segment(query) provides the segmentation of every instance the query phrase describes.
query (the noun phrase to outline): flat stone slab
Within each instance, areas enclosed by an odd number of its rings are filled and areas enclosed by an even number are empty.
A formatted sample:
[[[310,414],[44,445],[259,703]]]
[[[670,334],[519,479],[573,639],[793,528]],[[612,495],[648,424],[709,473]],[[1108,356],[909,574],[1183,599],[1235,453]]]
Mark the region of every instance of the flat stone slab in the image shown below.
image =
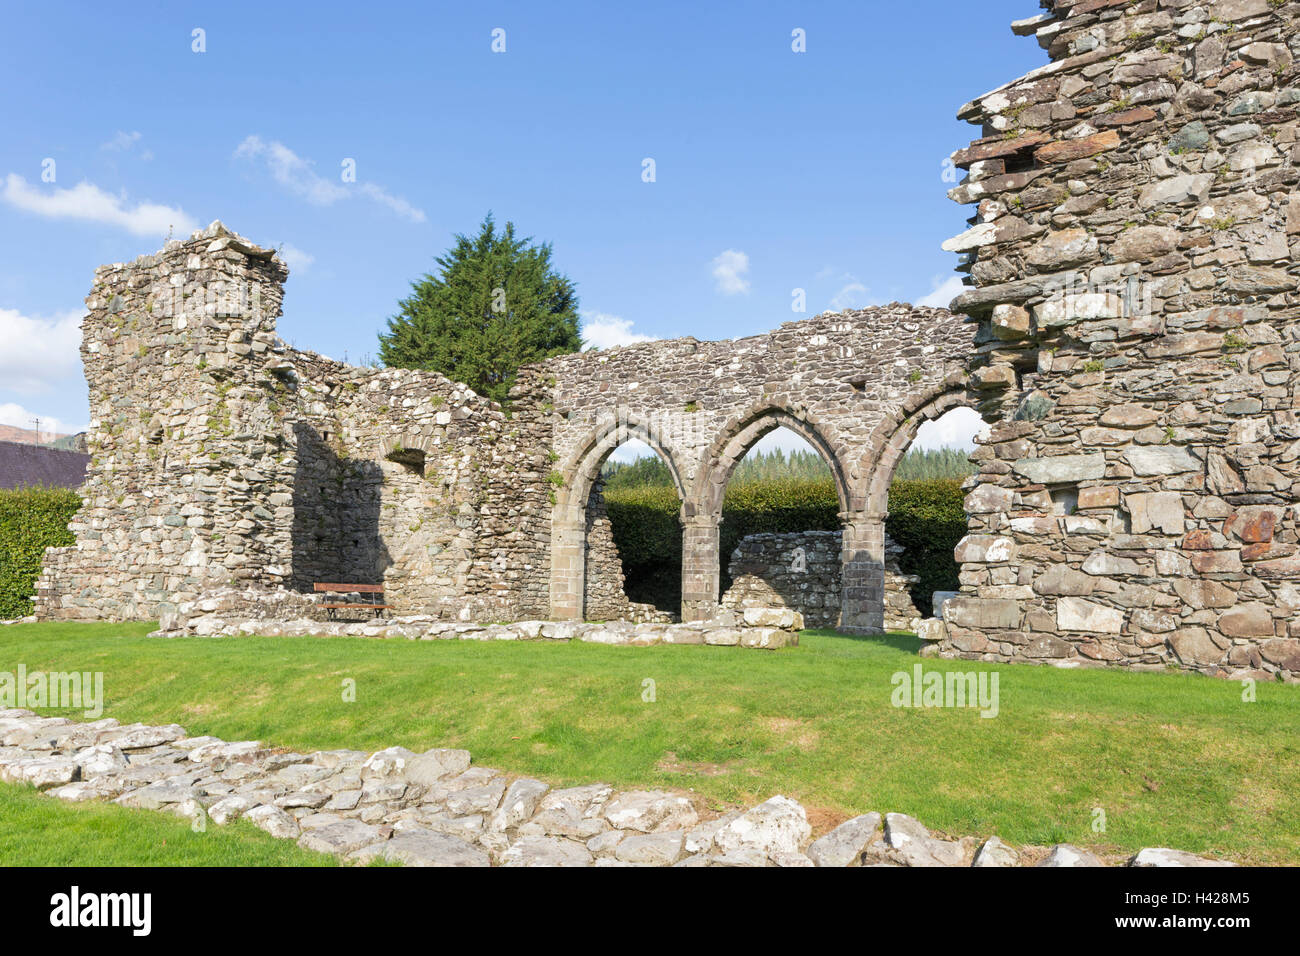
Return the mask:
[[[490,854],[468,842],[447,834],[421,829],[411,828],[397,832],[390,840],[365,848],[354,856],[359,860],[367,860],[379,857],[408,866],[429,867],[486,867],[491,865]]]
[[[1236,863],[1198,856],[1184,851],[1165,848],[1147,848],[1142,850],[1131,859],[1129,865],[1135,867],[1236,867]]]
[[[678,830],[692,827],[698,822],[699,816],[689,800],[682,796],[661,791],[630,791],[615,795],[604,805],[604,816],[614,828],[634,830],[648,833],[658,830]]]
[[[376,843],[381,840],[379,828],[356,820],[342,820],[322,827],[305,830],[298,839],[298,844],[307,849],[319,852],[343,855]]]
[[[776,796],[737,817],[719,829],[714,838],[714,844],[724,853],[743,851],[754,851],[768,856],[780,852],[798,852],[812,833],[803,807],[788,797]]]
[[[592,865],[593,856],[583,845],[570,840],[546,836],[533,836],[520,839],[506,850],[502,858],[502,865],[508,867],[570,867]]]
[[[831,867],[846,867],[861,863],[866,850],[877,838],[880,832],[882,818],[880,814],[873,812],[850,819],[810,845],[806,855],[816,866]]]

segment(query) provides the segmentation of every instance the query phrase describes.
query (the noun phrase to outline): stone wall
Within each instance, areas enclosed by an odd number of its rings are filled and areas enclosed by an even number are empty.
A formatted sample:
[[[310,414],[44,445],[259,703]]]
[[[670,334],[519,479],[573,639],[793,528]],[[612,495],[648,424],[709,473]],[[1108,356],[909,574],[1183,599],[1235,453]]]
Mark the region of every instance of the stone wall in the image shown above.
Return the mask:
[[[784,424],[813,441],[832,463],[850,536],[841,564],[852,584],[841,592],[850,625],[865,631],[881,628],[884,505],[893,466],[923,421],[962,401],[971,332],[958,315],[900,306],[816,317],[752,339],[715,343],[684,339],[562,357],[521,371],[509,412],[440,374],[354,367],[289,347],[274,333],[288,270],[276,256],[215,224],[185,241],[171,241],[161,253],[98,269],[83,327],[83,355],[91,402],[91,463],[72,548],[51,550],[38,586],[37,614],[55,619],[128,619],[164,616],[181,603],[230,584],[309,591],[316,582],[380,584],[399,611],[468,621],[553,616],[664,620],[666,613],[629,602],[597,480],[607,454],[629,437],[644,437],[665,452],[684,500],[684,617],[705,620],[718,610],[717,530],[723,489],[735,463],[764,433]]]
[[[562,356],[520,372],[520,386],[533,392],[530,403],[515,405],[517,417],[534,417],[543,409],[550,423],[556,505],[552,520],[551,611],[556,618],[579,619],[593,598],[586,561],[589,554],[587,507],[602,465],[616,448],[632,438],[646,442],[666,460],[683,505],[683,619],[708,619],[719,607],[719,526],[723,493],[734,466],[765,433],[782,426],[804,437],[825,456],[837,484],[847,542],[841,553],[841,620],[845,628],[871,633],[883,629],[884,529],[889,484],[896,465],[923,422],[969,401],[964,368],[972,353],[972,329],[963,317],[940,310],[894,305],[825,315],[786,324],[768,334],[719,343],[686,338]]]
[[[288,347],[274,335],[287,270],[275,256],[215,225],[186,241],[171,241],[160,254],[98,269],[83,327],[82,353],[90,392],[92,463],[82,493],[86,503],[72,524],[76,546],[50,550],[38,588],[37,614],[54,619],[154,618],[207,591],[232,583],[309,590],[315,582],[383,583],[389,601],[406,610],[464,619],[545,616],[550,501],[545,483],[549,435],[544,428],[511,422],[497,405],[436,373],[356,368]]]
[[[842,536],[840,532],[812,531],[791,533],[762,533],[744,537],[730,556],[729,571],[733,584],[721,598],[723,608],[787,607],[799,611],[809,628],[833,628],[839,625],[841,608]],[[919,577],[903,574],[897,564],[902,548],[886,535],[885,552],[884,629],[914,631],[922,616],[913,603],[910,589],[919,583]]]
[[[586,513],[587,566],[593,570],[587,583],[584,618],[591,620],[609,620],[666,621],[676,618],[672,613],[659,612],[651,605],[631,602],[624,589],[626,581],[623,567],[602,493],[604,483],[598,482],[592,491]]]
[[[532,640],[577,641],[624,646],[648,646],[663,644],[727,646],[773,650],[798,645],[798,634],[805,626],[802,616],[787,607],[751,607],[736,611],[721,610],[714,620],[683,623],[670,621],[633,603],[626,617],[609,621],[560,622],[537,620],[480,623],[443,620],[429,614],[378,614],[363,603],[367,596],[355,593],[345,597],[355,609],[324,608],[324,595],[299,593],[282,588],[226,587],[210,591],[197,600],[184,602],[162,616],[155,637],[207,636],[328,636],[421,640],[527,641]],[[330,595],[332,604],[344,595]]]
[[[982,137],[952,158],[969,176],[951,194],[958,202],[979,204],[970,230],[945,245],[959,253],[975,287],[952,304],[978,320],[978,359],[971,378],[994,430],[974,456],[981,463],[967,499],[971,533],[958,547],[963,595],[948,603],[942,653],[969,658],[1184,667],[1221,674],[1265,676],[1300,671],[1300,533],[1296,504],[1300,483],[1300,425],[1296,419],[1300,342],[1297,249],[1300,215],[1296,104],[1300,102],[1298,4],[1265,0],[1047,0],[1043,16],[1014,25],[1048,49],[1052,63],[965,106],[959,116],[981,127]]]
[[[305,849],[335,854],[349,862],[449,867],[480,866],[867,866],[1098,866],[1104,861],[1078,846],[1015,849],[997,838],[944,840],[904,814],[866,812],[815,838],[805,809],[779,794],[750,809],[720,813],[692,792],[620,791],[601,783],[554,789],[544,782],[473,764],[469,751],[436,747],[419,754],[398,746],[373,752],[338,749],[300,754],[256,740],[230,742],[211,736],[189,736],[181,725],[122,725],[114,718],[77,722],[14,708],[0,710],[0,781],[28,786],[69,803],[111,800],[124,807],[170,813],[206,825],[226,826],[240,817],[277,838],[294,839]],[[1219,866],[1232,864],[1166,848],[1146,848],[1127,861],[1130,866]]]

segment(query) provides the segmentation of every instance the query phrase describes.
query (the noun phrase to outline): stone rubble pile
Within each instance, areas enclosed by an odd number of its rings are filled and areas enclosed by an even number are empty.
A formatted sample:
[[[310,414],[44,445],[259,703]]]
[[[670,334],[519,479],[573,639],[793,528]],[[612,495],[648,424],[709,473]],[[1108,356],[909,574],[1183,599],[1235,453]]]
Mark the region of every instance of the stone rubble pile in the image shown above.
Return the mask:
[[[154,637],[261,635],[266,637],[339,636],[433,640],[523,641],[544,639],[620,645],[692,644],[767,649],[797,646],[804,622],[801,614],[787,608],[748,608],[741,611],[722,610],[710,620],[681,623],[615,621],[601,622],[562,622],[535,620],[495,624],[454,623],[423,614],[372,618],[359,603],[356,612],[338,612],[365,620],[321,620],[320,596],[279,590],[224,588],[185,604],[162,618]]]
[[[435,748],[419,754],[397,746],[374,752],[339,750],[300,753],[268,748],[256,741],[227,742],[215,737],[189,737],[181,725],[122,724],[111,718],[84,723],[11,709],[0,711],[0,781],[28,784],[67,802],[111,801],[126,807],[159,810],[220,827],[242,817],[273,836],[359,864],[379,859],[415,866],[1013,866],[1099,866],[1103,862],[1085,850],[1061,844],[1047,851],[1011,848],[997,838],[942,840],[906,814],[872,812],[853,818],[815,840],[803,806],[786,796],[776,796],[754,807],[715,816],[701,810],[688,795],[663,791],[616,791],[603,783],[556,789],[537,779],[512,777],[497,770],[474,766],[466,750]],[[1231,864],[1165,848],[1144,849],[1128,861],[1135,866],[1223,866]]]

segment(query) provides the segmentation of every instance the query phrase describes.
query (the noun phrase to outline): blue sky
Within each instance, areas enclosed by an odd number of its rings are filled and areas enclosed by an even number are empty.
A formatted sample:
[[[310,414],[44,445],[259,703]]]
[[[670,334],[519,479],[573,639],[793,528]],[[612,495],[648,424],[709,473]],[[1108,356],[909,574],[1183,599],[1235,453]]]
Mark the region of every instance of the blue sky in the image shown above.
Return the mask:
[[[395,304],[458,232],[473,231],[487,211],[554,247],[555,262],[577,282],[588,340],[600,346],[646,337],[725,338],[762,332],[792,318],[792,289],[806,289],[807,312],[930,297],[956,264],[939,243],[964,229],[965,210],[946,199],[942,161],[976,134],[953,116],[961,104],[1047,61],[1035,42],[1011,35],[1009,21],[1039,12],[1033,0],[811,3],[314,3],[310,7],[267,3],[32,4],[8,9],[0,51],[5,136],[0,141],[0,423],[27,425],[33,415],[75,429],[89,418],[77,355],[78,325],[95,266],[155,251],[171,227],[178,235],[216,219],[263,245],[281,246],[292,268],[279,333],[292,344],[356,362],[371,354]],[[791,50],[794,29],[806,31],[806,53]],[[655,182],[642,181],[645,159],[654,159]],[[505,52],[492,51],[495,29],[504,30]],[[347,160],[355,162],[356,182],[340,177]]]

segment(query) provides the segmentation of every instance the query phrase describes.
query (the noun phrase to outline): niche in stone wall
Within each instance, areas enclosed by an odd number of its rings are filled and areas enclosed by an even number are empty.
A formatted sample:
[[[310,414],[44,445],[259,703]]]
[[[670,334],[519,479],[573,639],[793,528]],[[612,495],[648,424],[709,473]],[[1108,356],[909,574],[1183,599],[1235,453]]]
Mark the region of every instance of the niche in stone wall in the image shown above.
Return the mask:
[[[1052,506],[1053,515],[1064,516],[1073,515],[1077,511],[1079,498],[1077,485],[1057,485],[1048,490]]]
[[[399,447],[390,452],[385,458],[402,466],[409,472],[420,477],[425,477],[426,456],[424,451],[417,449],[408,449]]]

